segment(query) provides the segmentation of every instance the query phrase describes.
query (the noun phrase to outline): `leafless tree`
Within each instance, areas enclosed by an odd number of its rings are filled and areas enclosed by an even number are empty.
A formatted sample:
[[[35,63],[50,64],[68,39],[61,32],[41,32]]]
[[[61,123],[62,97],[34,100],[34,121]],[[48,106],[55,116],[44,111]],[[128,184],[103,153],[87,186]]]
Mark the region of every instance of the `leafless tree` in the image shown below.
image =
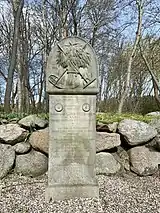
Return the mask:
[[[10,110],[10,102],[12,87],[13,80],[13,76],[16,64],[17,50],[18,43],[19,37],[19,31],[20,21],[22,13],[22,11],[24,4],[24,0],[11,0],[12,8],[13,10],[14,24],[13,41],[12,45],[11,56],[9,64],[8,73],[7,81],[5,95],[4,106],[5,112],[9,112]]]
[[[126,76],[126,80],[124,90],[121,97],[118,108],[118,113],[122,113],[122,109],[123,109],[124,102],[126,98],[130,88],[130,82],[132,66],[133,59],[135,55],[137,47],[141,37],[142,24],[143,8],[144,1],[142,0],[136,0],[137,9],[138,13],[138,23],[136,33],[136,35],[133,47],[131,54],[129,58],[128,66]]]

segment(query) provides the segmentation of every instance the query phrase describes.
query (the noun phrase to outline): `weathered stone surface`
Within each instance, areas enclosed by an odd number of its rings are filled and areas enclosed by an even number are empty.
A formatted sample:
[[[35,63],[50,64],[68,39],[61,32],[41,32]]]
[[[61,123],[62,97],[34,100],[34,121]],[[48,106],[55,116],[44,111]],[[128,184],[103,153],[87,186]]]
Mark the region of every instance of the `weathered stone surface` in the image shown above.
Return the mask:
[[[49,128],[45,128],[45,129],[37,131],[32,133],[29,139],[29,143],[31,144],[34,149],[44,153],[48,154],[49,148]]]
[[[120,139],[120,135],[115,133],[109,133],[101,132],[97,132],[96,137],[96,150],[97,152],[108,149],[111,149],[120,145],[121,143]],[[46,129],[36,131],[32,133],[29,139],[29,143],[31,144],[34,149],[44,153],[48,154],[49,144],[49,128],[44,128]]]
[[[22,142],[15,144],[13,147],[13,148],[17,154],[24,154],[28,152],[31,148],[31,147],[30,143],[26,142]]]
[[[53,187],[49,186],[46,188],[45,195],[46,201],[55,200],[62,200],[62,198],[65,199],[72,199],[73,201],[73,198],[87,198],[98,197],[99,191],[97,185],[72,185],[72,187],[68,185],[62,186],[64,185],[61,185],[57,187]]]
[[[115,133],[117,131],[118,123],[119,122],[114,122],[112,123],[107,125],[108,127],[108,131],[111,132]]]
[[[46,87],[48,94],[90,94],[94,95],[98,93],[98,67],[96,57],[93,51],[92,47],[83,40],[76,37],[71,37],[73,38],[68,38],[64,39],[56,45],[54,47],[51,51],[48,59],[46,71]]]
[[[160,150],[160,134],[158,134],[155,138],[156,144],[156,148],[159,152]]]
[[[14,122],[13,121],[17,122],[21,119],[15,117],[15,118],[10,119],[10,122]]]
[[[133,146],[146,143],[151,139],[155,137],[157,134],[157,130],[149,125],[143,122],[130,119],[125,119],[119,123],[118,128],[119,133],[123,135],[125,139],[128,144]]]
[[[49,118],[49,159],[48,182],[48,187],[46,191],[46,199],[49,200],[62,199],[78,197],[98,197],[98,186],[96,181],[94,168],[96,151],[95,147],[96,131],[96,95],[98,91],[98,82],[97,61],[92,47],[82,39],[75,37],[70,37],[63,40],[56,45],[55,46],[50,53],[47,64],[46,79],[47,92],[50,94],[49,99]]]
[[[128,160],[126,162],[126,158],[125,160],[119,156],[117,152],[115,152],[111,154],[113,155],[113,156],[118,163],[120,163],[121,167],[121,168],[119,172],[120,173],[124,173],[126,171],[130,171],[130,164]],[[129,156],[128,157],[129,159]]]
[[[27,154],[22,155],[18,155],[16,156],[15,167],[15,172],[19,173],[25,176],[35,177],[43,174],[47,171],[48,165],[48,158],[43,154],[39,152],[32,150]]]
[[[129,171],[130,169],[130,163],[129,156],[126,150],[125,150],[120,146],[118,147],[117,148],[117,153],[120,158],[120,161],[119,161],[124,168],[125,170]]]
[[[153,119],[153,121],[152,119],[150,123],[149,123],[152,127],[156,129],[159,134],[160,132],[160,119]]]
[[[102,153],[104,152],[96,154],[96,174],[102,174],[109,175],[117,173],[121,168],[120,162],[119,164],[112,155],[113,154],[107,153]]]
[[[15,152],[13,148],[11,147],[13,146],[2,144],[0,144],[0,179],[4,178],[12,168],[14,163],[15,157]]]
[[[8,124],[8,121],[6,119],[2,119],[1,121],[0,119],[0,123],[3,124]]]
[[[84,186],[93,185],[93,191],[98,192],[95,189],[96,183],[94,167],[96,150],[95,148],[96,122],[95,115],[96,105],[95,107],[96,96],[78,95],[73,96],[69,95],[62,95],[58,96],[53,94],[50,98],[50,122],[49,126],[50,142],[49,146],[50,151],[49,156],[49,172],[48,181],[50,190],[55,192],[55,191],[59,190],[56,186],[62,186],[66,185],[71,188],[79,184]],[[65,107],[65,111],[63,110],[57,113],[57,102],[61,103]],[[89,107],[83,108],[84,102],[88,103]],[[91,194],[90,192],[86,192],[86,196],[90,196]],[[99,195],[96,194],[92,194],[93,198]],[[62,199],[67,195],[62,194]],[[53,129],[50,127],[54,127]]]
[[[158,151],[160,151],[160,134],[156,135],[156,137],[148,143],[147,142],[146,147],[151,148],[149,149],[154,149]]]
[[[100,132],[107,132],[108,131],[107,124],[102,123],[98,121],[96,125],[96,130]]]
[[[98,124],[96,126],[97,131],[102,132],[108,132],[115,133],[117,131],[118,123],[119,122],[115,122],[110,124],[105,124],[98,122]]]
[[[17,121],[21,120],[18,118],[14,118],[10,120],[9,123],[15,124],[19,122]]]
[[[26,137],[28,133],[25,129],[21,128],[18,124],[7,124],[5,125],[0,125],[0,141],[4,142],[5,143],[13,145],[24,140],[25,140]]]
[[[160,116],[160,111],[155,111],[157,112],[152,112],[145,114],[148,116]]]
[[[99,152],[104,150],[111,149],[115,147],[120,146],[121,142],[120,137],[120,135],[116,133],[115,133],[99,132],[97,132],[96,145],[96,152]]]
[[[28,128],[32,127],[34,128],[38,128],[36,127],[40,128],[44,128],[48,125],[48,121],[40,118],[36,115],[34,114],[32,115],[28,115],[30,116],[25,117],[18,122],[21,126]]]
[[[140,147],[135,147],[130,149],[128,152],[130,159],[131,166],[131,170],[138,174],[139,175],[144,176],[151,175],[158,171],[158,164],[160,164],[160,154],[159,152],[155,152],[151,151],[147,148],[144,146],[138,146]]]

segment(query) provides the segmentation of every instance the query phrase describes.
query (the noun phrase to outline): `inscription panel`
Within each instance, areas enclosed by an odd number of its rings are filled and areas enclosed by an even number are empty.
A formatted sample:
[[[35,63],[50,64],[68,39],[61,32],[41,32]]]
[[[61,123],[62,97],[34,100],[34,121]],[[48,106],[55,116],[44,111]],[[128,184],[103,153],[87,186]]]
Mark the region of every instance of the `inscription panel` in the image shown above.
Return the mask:
[[[66,165],[71,164],[75,162],[79,164],[90,165],[94,165],[95,159],[94,152],[95,154],[95,130],[96,126],[95,115],[95,107],[92,103],[95,101],[95,96],[81,96],[83,95],[71,96],[61,95],[60,97],[55,95],[50,97],[50,106],[52,115],[50,119],[50,126],[52,126],[52,130],[50,127],[50,137],[51,139],[50,144],[50,148],[53,152],[49,154],[52,155],[51,166],[52,168],[57,165]],[[82,107],[85,102],[91,104],[90,112],[85,112]],[[63,111],[57,112],[54,107],[57,103],[61,103],[63,106]]]

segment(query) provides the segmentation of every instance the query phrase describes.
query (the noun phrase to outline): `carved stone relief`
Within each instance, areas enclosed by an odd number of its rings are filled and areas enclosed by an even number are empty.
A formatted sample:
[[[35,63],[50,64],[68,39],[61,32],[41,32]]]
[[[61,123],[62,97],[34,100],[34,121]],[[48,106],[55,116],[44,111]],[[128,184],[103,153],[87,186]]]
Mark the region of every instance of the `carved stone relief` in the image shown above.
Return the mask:
[[[48,79],[48,83],[47,83],[49,88],[48,91],[56,89],[63,90],[67,89],[68,90],[85,90],[89,88],[93,88],[97,87],[97,77],[95,73],[94,74],[94,69],[98,70],[97,69],[93,51],[89,44],[78,38],[75,39],[69,38],[63,40],[63,42],[58,43],[49,57],[49,61],[52,61],[52,67],[50,62],[47,68],[49,71]]]

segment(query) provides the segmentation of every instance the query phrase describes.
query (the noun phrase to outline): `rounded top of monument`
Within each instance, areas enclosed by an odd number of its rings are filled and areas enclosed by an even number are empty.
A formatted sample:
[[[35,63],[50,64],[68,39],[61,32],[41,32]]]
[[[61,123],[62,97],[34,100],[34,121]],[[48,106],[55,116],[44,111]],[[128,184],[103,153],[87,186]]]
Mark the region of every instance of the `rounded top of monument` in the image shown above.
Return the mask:
[[[86,44],[87,45],[92,49],[94,55],[95,53],[95,52],[93,48],[89,42],[88,42],[83,38],[76,36],[70,36],[65,38],[64,38],[59,41],[58,43],[63,43],[74,42],[72,43],[81,42],[82,44]]]
[[[75,36],[73,37],[68,37],[63,39],[54,46],[49,55],[47,63],[46,75],[47,85],[47,93],[58,94],[56,93],[63,94],[96,94],[98,91],[98,69],[96,57],[95,53],[93,49],[90,44],[83,39]]]

